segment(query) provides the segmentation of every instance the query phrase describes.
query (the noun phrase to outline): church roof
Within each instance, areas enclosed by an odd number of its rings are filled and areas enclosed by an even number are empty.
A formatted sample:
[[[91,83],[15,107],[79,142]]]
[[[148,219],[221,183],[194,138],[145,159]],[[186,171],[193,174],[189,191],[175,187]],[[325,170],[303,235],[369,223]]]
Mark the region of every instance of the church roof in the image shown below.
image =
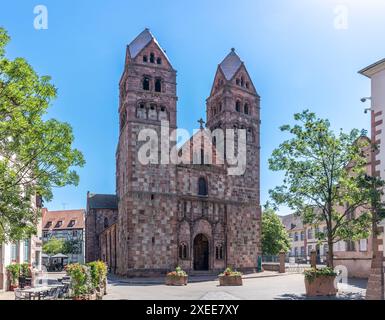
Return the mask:
[[[94,194],[90,193],[88,196],[88,205],[90,209],[117,209],[118,207],[117,195],[105,194]]]
[[[242,64],[242,62],[237,54],[236,54],[234,49],[231,50],[231,51],[219,65],[221,69],[227,80],[231,80]]]
[[[133,60],[153,39],[156,44],[157,44],[159,48],[168,60],[169,60],[165,52],[161,47],[154,36],[152,34],[148,28],[147,28],[139,34],[128,46],[130,56]]]

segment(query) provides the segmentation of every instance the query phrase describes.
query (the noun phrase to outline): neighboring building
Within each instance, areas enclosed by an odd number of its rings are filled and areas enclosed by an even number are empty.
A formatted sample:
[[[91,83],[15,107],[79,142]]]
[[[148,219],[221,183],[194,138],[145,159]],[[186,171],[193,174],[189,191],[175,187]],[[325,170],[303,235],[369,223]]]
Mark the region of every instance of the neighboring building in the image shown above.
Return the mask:
[[[87,204],[85,224],[86,226],[86,235],[85,239],[86,247],[86,262],[102,260],[108,264],[110,271],[114,272],[116,269],[116,236],[117,238],[116,226],[118,211],[117,197],[114,195],[94,194],[87,192]]]
[[[41,226],[42,222],[41,219],[38,219],[37,224],[37,234],[28,239],[11,243],[0,243],[0,291],[8,289],[9,283],[8,283],[6,267],[13,263],[27,263],[32,266],[34,271],[41,271],[42,261],[42,241]],[[40,207],[41,203],[41,198],[36,196],[36,201],[34,201],[34,207],[36,208]]]
[[[319,262],[324,262],[326,258],[327,249],[327,245],[325,242],[319,243],[315,232],[322,231],[326,224],[321,224],[317,226],[304,225],[300,216],[293,214],[289,214],[291,215],[281,216],[280,218],[286,229],[289,235],[291,242],[291,250],[289,256],[298,258],[298,261],[310,261],[310,254],[312,250],[316,250]]]
[[[226,129],[247,129],[247,162],[245,174],[238,176],[228,176],[227,165],[205,164],[202,160],[205,156],[206,148],[193,154],[201,160],[201,164],[159,164],[142,165],[138,160],[138,151],[143,143],[138,142],[138,133],[143,129],[153,129],[161,136],[161,120],[169,121],[170,131],[176,129],[177,99],[176,71],[164,51],[147,28],[127,47],[125,66],[120,83],[120,99],[119,108],[120,130],[116,159],[116,185],[118,212],[118,219],[115,227],[104,227],[103,221],[106,215],[112,215],[116,212],[113,206],[106,208],[93,208],[92,201],[88,195],[86,231],[87,247],[87,261],[105,256],[110,265],[116,264],[116,273],[123,275],[146,275],[163,273],[179,265],[186,270],[223,270],[227,265],[245,271],[255,271],[258,257],[261,253],[260,238],[260,179],[259,166],[260,98],[243,63],[233,49],[218,66],[209,98],[206,102],[207,128],[213,130],[217,128]],[[201,129],[194,138],[203,137],[207,134],[201,122]],[[214,150],[217,141],[213,139],[207,148]]]
[[[384,120],[385,112],[385,59],[381,59],[358,72],[371,80],[371,109],[371,139],[377,144],[378,149],[372,152],[372,176],[378,176],[385,181],[385,149],[383,145],[385,138],[385,124]],[[370,274],[366,294],[367,299],[384,299],[384,265],[385,219],[380,224],[377,237],[373,243],[368,244],[373,253],[371,255]]]
[[[85,217],[85,209],[75,210],[47,211],[49,210],[45,208],[43,208],[42,217],[42,238],[44,243],[53,238],[71,242],[74,250],[73,253],[65,253],[68,257],[68,263],[84,263],[84,234],[85,225],[84,221]]]

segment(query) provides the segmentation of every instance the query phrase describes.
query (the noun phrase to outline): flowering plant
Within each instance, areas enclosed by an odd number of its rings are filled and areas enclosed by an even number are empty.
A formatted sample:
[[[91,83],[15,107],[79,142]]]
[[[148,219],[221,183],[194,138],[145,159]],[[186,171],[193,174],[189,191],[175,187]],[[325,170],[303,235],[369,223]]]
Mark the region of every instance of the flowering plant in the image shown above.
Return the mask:
[[[182,270],[182,268],[178,266],[179,267],[176,267],[175,271],[174,271],[167,273],[167,276],[174,277],[178,277],[187,276],[187,273],[186,272]]]
[[[232,268],[228,267],[229,268],[226,268],[224,272],[219,275],[220,276],[242,276],[242,273],[237,271],[233,271]]]

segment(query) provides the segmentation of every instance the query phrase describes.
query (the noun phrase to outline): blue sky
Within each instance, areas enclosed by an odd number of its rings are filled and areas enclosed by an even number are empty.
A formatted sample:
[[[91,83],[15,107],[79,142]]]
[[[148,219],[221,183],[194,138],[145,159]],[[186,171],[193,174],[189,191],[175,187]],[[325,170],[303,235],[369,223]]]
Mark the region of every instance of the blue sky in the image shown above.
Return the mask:
[[[118,130],[118,82],[122,72],[126,45],[145,28],[149,27],[167,53],[178,73],[178,126],[192,130],[197,127],[196,120],[205,116],[205,100],[208,96],[217,66],[233,46],[245,64],[261,97],[261,188],[262,204],[268,199],[268,190],[281,182],[282,175],[268,171],[267,160],[273,150],[284,138],[277,127],[291,121],[293,113],[309,108],[322,117],[329,118],[335,129],[369,128],[369,116],[363,113],[365,105],[360,102],[361,97],[370,95],[370,81],[356,73],[359,69],[385,57],[385,44],[383,40],[385,0],[267,0],[263,1],[241,0],[236,1],[224,0],[207,1],[165,0],[161,1],[85,0],[81,1],[29,0],[17,1],[3,0],[0,13],[0,25],[7,29],[12,38],[8,51],[8,57],[24,56],[40,75],[50,74],[58,90],[58,98],[52,105],[48,116],[71,123],[76,137],[75,146],[84,153],[87,163],[80,171],[80,186],[55,189],[53,201],[45,205],[51,210],[84,208],[86,204],[86,192],[115,193],[115,154]],[[48,8],[48,30],[35,30],[33,8],[41,3]],[[336,5],[344,5],[347,10],[347,29],[335,29]],[[284,207],[280,213],[289,213]]]

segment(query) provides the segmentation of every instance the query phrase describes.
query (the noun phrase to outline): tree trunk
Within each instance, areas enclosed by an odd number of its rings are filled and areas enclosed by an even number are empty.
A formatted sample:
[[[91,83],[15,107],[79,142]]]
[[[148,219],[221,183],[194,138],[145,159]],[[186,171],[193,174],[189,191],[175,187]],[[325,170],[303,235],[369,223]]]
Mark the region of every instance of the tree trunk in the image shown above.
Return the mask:
[[[333,240],[329,238],[328,239],[328,257],[327,266],[334,269],[334,255],[333,244]]]

